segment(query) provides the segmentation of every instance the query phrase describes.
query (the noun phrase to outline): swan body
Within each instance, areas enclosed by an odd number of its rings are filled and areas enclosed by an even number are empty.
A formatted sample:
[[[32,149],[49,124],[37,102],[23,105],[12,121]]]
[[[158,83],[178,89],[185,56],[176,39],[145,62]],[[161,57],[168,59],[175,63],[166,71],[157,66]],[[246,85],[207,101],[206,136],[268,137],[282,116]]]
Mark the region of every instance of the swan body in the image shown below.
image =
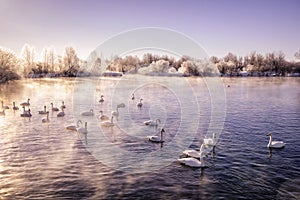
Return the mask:
[[[142,105],[142,100],[144,99],[141,98],[139,103],[137,103],[137,107],[140,108],[141,108],[143,104]]]
[[[3,105],[4,104],[2,100],[1,102],[1,106],[3,110],[8,109],[9,109],[9,106]]]
[[[163,143],[164,142],[163,139],[163,133],[165,133],[165,131],[162,127],[160,134],[161,134],[160,137],[155,135],[149,136],[147,136],[147,139],[152,142],[159,143]]]
[[[15,106],[15,102],[13,102],[13,110],[19,110],[19,107]]]
[[[62,111],[57,114],[57,117],[61,117],[65,116],[64,109],[62,107]]]
[[[110,127],[114,126],[113,119],[113,115],[111,118],[111,121],[104,121],[100,123],[102,125],[100,126]]]
[[[193,149],[191,149],[183,151],[183,154],[189,157],[198,158],[200,158],[201,154],[200,154],[202,151],[202,154],[205,154],[205,156],[208,150],[206,149],[206,145],[204,144],[202,144],[200,148],[200,151],[199,152]]]
[[[47,112],[46,116],[47,114],[46,118],[44,118],[42,119],[42,123],[48,123],[50,121],[49,118],[49,111],[47,111]]]
[[[217,141],[216,133],[213,133],[213,137],[211,138],[204,138],[203,141],[204,144],[210,146],[215,146]]]
[[[1,110],[3,111],[0,111],[0,116],[4,116],[5,114],[5,110]]]
[[[44,110],[42,111],[38,111],[39,114],[47,114],[46,107],[47,106],[44,106]]]
[[[102,104],[104,102],[104,98],[103,97],[105,96],[101,95],[99,102],[100,103]]]
[[[103,114],[103,111],[100,111],[100,115],[99,118],[101,121],[108,120],[109,120],[109,117],[108,116]]]
[[[21,114],[19,115],[22,117],[30,117],[33,115],[30,113],[30,109],[27,111],[25,111]],[[24,108],[25,110],[25,107]]]
[[[285,145],[286,144],[282,141],[272,141],[272,135],[273,134],[269,133],[266,135],[270,137],[269,142],[267,146],[269,148],[283,148]]]
[[[94,114],[93,109],[90,109],[90,111],[87,111],[80,114],[83,116],[93,116]]]
[[[83,123],[82,122],[81,120],[78,120],[76,125],[69,125],[65,127],[67,130],[77,131],[77,128],[79,128],[79,123]]]
[[[29,104],[30,100],[29,98],[27,101],[28,102],[24,102],[19,105],[24,106],[30,106],[30,102]]]
[[[204,162],[203,157],[205,157],[205,152],[200,151],[199,156],[200,160],[197,159],[192,157],[184,158],[179,158],[178,161],[182,164],[186,165],[190,167],[197,167],[197,168],[201,167],[205,167],[205,166]]]
[[[155,121],[153,120],[149,120],[144,122],[145,125],[152,126],[157,126],[161,123],[160,119],[156,119]]]
[[[88,133],[87,126],[87,122],[85,122],[85,127],[79,127],[76,129],[78,133],[87,134]]]
[[[59,109],[58,108],[53,106],[53,103],[51,103],[51,107],[52,111],[59,111]]]

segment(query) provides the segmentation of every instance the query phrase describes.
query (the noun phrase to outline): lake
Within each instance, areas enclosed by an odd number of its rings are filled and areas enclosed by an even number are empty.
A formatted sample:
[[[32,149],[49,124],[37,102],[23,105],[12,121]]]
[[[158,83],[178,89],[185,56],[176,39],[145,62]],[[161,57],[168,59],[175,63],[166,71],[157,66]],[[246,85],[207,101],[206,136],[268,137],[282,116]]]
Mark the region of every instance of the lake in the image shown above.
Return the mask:
[[[63,199],[67,198],[82,199],[294,199],[300,199],[300,79],[291,77],[239,78],[163,77],[155,77],[135,75],[128,75],[123,77],[36,79],[25,79],[0,85],[0,99],[11,108],[5,111],[5,116],[0,116],[0,199]],[[199,150],[204,137],[210,137],[213,132],[217,133],[218,142],[215,148],[204,159],[206,168],[192,168],[180,164],[176,159],[183,157],[182,152],[187,149]],[[49,123],[41,123],[45,115],[37,114],[46,105],[51,110],[50,102],[56,107],[61,106],[63,100],[66,106],[64,117],[57,117],[57,112],[49,111]],[[103,127],[99,119],[100,111],[110,117],[112,111],[117,111],[117,105],[122,103],[126,106],[118,108],[118,116],[113,117],[114,127]],[[79,120],[87,123],[88,134],[82,134],[65,129],[66,125],[75,124]],[[283,140],[287,145],[282,149],[274,149],[270,151],[267,147],[269,139],[266,134],[272,132],[274,140]],[[149,135],[158,135],[162,126],[166,131],[163,136],[164,144],[151,143],[145,138]],[[20,104],[30,98],[31,118],[20,117],[22,110]],[[150,119],[160,119],[161,123],[156,127],[145,126],[143,122]],[[82,116],[81,113],[93,109],[94,116]],[[21,110],[12,111],[13,100]],[[136,105],[141,98],[143,105],[140,110]],[[102,94],[105,100],[102,104],[98,102]],[[136,97],[132,101],[132,93]]]

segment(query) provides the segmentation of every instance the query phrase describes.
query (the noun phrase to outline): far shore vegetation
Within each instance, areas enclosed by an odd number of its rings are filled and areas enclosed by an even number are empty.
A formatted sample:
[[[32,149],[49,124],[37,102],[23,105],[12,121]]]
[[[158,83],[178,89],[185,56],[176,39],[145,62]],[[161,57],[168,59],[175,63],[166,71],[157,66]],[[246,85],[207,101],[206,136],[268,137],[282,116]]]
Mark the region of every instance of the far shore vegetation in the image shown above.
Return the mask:
[[[42,61],[36,61],[37,54],[34,47],[27,44],[22,48],[21,58],[17,57],[15,52],[0,46],[0,83],[5,83],[11,80],[16,80],[22,78],[60,77],[67,77],[88,76],[95,75],[99,76],[104,75],[107,71],[119,74],[133,73],[148,74],[161,74],[189,76],[208,76],[212,74],[216,74],[222,76],[299,76],[300,72],[300,50],[294,54],[296,61],[286,61],[284,52],[274,52],[263,55],[256,52],[252,52],[245,56],[238,56],[232,53],[228,53],[225,57],[221,58],[213,56],[206,60],[196,60],[188,56],[183,56],[179,59],[165,55],[144,54],[142,58],[135,56],[127,56],[123,57],[113,56],[109,59],[104,59],[95,51],[90,54],[88,61],[79,59],[77,55],[76,50],[72,47],[66,47],[62,56],[56,54],[54,47],[44,48],[42,52]],[[217,71],[211,70],[216,68]]]

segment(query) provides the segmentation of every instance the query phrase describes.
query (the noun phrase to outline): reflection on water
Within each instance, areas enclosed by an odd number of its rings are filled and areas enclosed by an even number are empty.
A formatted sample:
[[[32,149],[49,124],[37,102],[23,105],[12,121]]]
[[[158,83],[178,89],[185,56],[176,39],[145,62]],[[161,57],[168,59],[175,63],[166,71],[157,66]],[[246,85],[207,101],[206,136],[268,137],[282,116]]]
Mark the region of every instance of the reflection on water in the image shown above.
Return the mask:
[[[133,79],[121,79],[105,78],[100,80],[82,78],[78,79],[35,79],[23,80],[0,86],[0,98],[11,107],[14,100],[18,106],[30,97],[32,118],[20,118],[21,110],[7,110],[5,116],[0,116],[0,196],[4,199],[84,198],[99,199],[129,199],[136,198],[159,199],[214,199],[218,198],[275,199],[299,199],[300,162],[299,133],[300,107],[300,80],[296,78],[227,78],[223,79],[225,85],[232,86],[225,89],[227,110],[224,128],[215,149],[205,158],[208,165],[206,169],[193,169],[179,164],[176,160],[186,148],[199,149],[209,125],[211,114],[210,95],[203,80],[199,78],[187,78],[189,88],[180,88],[178,78],[171,79],[179,89],[168,88],[163,84],[139,84]],[[164,144],[154,144],[146,140],[146,136],[159,134],[159,128],[144,126],[143,121],[160,118],[165,129]],[[125,103],[126,107],[118,109],[119,115],[114,127],[110,128],[101,127],[98,119],[100,109],[109,116],[118,103]],[[64,100],[66,107],[64,117],[58,118],[55,112],[49,111],[49,123],[42,123],[42,119],[46,115],[39,115],[38,111],[43,109],[44,105],[51,109],[50,102],[59,107]],[[65,130],[65,126],[75,123],[78,119],[88,123],[88,134],[78,134],[74,131]],[[275,140],[282,140],[287,143],[284,149],[270,151],[266,146],[268,142],[267,132],[272,132]],[[163,160],[168,162],[152,171],[142,171],[138,168],[153,166]],[[82,117],[80,113],[94,108],[95,117]],[[139,98],[144,98],[142,110],[139,110],[136,105]],[[105,100],[102,105],[98,102],[102,94]],[[146,159],[151,159],[152,165],[148,164]],[[130,98],[135,93],[135,102]],[[170,81],[166,77],[160,81]],[[112,146],[118,150],[110,151]],[[182,141],[184,135],[187,141]]]

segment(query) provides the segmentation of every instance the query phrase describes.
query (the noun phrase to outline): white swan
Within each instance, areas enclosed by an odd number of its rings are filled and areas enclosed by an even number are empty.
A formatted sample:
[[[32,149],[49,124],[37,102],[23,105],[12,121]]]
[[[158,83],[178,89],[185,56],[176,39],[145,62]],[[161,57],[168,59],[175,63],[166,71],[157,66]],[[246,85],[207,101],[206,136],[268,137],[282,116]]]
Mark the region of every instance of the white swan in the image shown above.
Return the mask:
[[[109,117],[106,115],[104,115],[102,110],[101,109],[99,118],[101,121],[108,120],[109,120]]]
[[[110,127],[114,126],[113,119],[113,115],[111,118],[111,121],[104,121],[100,123],[102,125],[100,126]]]
[[[4,116],[5,114],[5,110],[1,110],[3,111],[0,111],[0,116]]]
[[[44,118],[42,119],[42,123],[48,123],[50,121],[49,118],[49,111],[47,111],[46,118]]]
[[[159,143],[163,143],[164,142],[163,139],[163,133],[165,133],[165,131],[163,127],[160,132],[160,137],[155,135],[149,136],[147,136],[147,139],[152,142]]]
[[[205,144],[203,144],[200,146],[200,150],[199,152],[193,149],[191,149],[183,151],[183,154],[190,157],[196,158],[200,158],[200,152],[201,152],[206,155],[208,152],[207,148]]]
[[[100,104],[103,104],[104,100],[103,96],[104,97],[102,94],[99,101]]]
[[[87,134],[88,133],[87,126],[87,122],[85,122],[85,127],[79,127],[76,129],[78,133]]]
[[[2,101],[1,102],[1,106],[3,110],[8,109],[9,109],[9,106],[8,106],[4,105],[6,106],[2,105],[5,103]]]
[[[19,110],[19,107],[15,106],[15,102],[13,102],[13,110]]]
[[[23,106],[30,106],[30,102],[29,104],[30,99],[28,97],[27,102],[24,102],[19,105]]]
[[[121,103],[117,105],[116,111],[112,111],[111,114],[112,115],[118,117],[119,116],[119,112],[118,109],[121,108],[125,108],[125,104],[123,103]]]
[[[30,111],[32,111],[30,109],[27,111],[23,110],[25,111],[21,114],[19,115],[22,117],[31,117],[32,115]],[[24,108],[25,110],[25,107]]]
[[[57,114],[57,117],[61,117],[65,116],[64,109],[62,107],[62,111]]]
[[[81,120],[78,120],[76,124],[77,125],[69,125],[65,127],[68,131],[69,130],[76,131],[77,129],[78,127],[79,129],[79,123],[83,123],[82,122]]]
[[[215,146],[217,141],[217,137],[216,133],[213,133],[213,137],[211,138],[204,138],[203,141],[204,144],[210,146]]]
[[[44,106],[44,110],[42,111],[38,111],[39,114],[47,114],[46,107],[47,106]]]
[[[94,114],[93,109],[90,109],[90,111],[82,112],[81,115],[84,116],[93,116]]]
[[[160,119],[156,119],[155,121],[153,120],[149,120],[144,122],[145,125],[152,126],[157,126],[161,123]]]
[[[64,103],[64,101],[62,101],[61,109],[65,109],[66,107]]]
[[[143,105],[142,102],[143,99],[141,98],[139,103],[137,103],[137,107],[141,109],[142,105]]]
[[[205,167],[205,164],[203,158],[205,157],[205,153],[204,152],[200,152],[200,160],[197,159],[192,157],[184,158],[179,158],[178,161],[182,164],[192,167]]]
[[[58,108],[53,106],[53,103],[51,103],[51,107],[52,111],[59,111],[59,109]]]
[[[267,146],[269,148],[283,148],[284,147],[286,143],[285,143],[282,141],[272,141],[272,135],[273,134],[269,133],[266,135],[270,137],[269,142]]]

